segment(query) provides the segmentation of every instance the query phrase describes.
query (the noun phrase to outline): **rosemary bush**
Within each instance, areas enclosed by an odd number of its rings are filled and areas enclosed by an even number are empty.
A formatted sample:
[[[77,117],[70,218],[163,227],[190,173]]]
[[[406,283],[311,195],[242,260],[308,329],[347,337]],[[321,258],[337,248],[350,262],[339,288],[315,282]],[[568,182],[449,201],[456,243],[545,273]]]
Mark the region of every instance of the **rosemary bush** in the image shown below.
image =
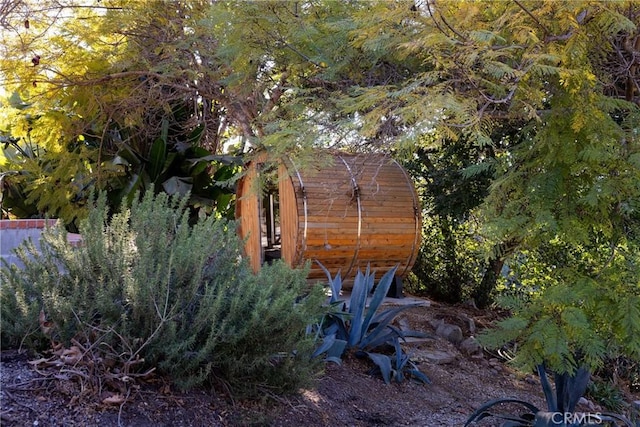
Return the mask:
[[[258,275],[253,274],[242,257],[234,223],[210,217],[189,226],[186,198],[178,199],[148,191],[142,199],[110,216],[104,195],[99,196],[80,229],[84,244],[77,248],[70,247],[62,227],[44,231],[40,250],[27,242],[18,251],[25,269],[5,265],[1,271],[2,346],[24,345],[41,351],[43,343],[77,344],[85,351],[83,356],[128,370],[145,373],[154,368],[170,377],[183,389],[214,382],[239,395],[249,395],[265,390],[280,393],[293,391],[311,379],[319,362],[312,360],[313,341],[305,335],[305,326],[314,321],[323,301],[322,289],[307,289],[305,271],[292,271],[280,263],[266,268]]]

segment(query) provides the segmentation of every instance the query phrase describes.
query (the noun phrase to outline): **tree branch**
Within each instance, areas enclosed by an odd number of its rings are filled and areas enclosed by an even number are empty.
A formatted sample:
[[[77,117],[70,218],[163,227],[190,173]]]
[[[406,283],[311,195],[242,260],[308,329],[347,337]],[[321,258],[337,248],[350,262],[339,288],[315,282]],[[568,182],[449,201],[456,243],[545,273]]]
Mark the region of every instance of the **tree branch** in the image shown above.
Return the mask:
[[[40,80],[35,80],[34,83],[46,83],[62,87],[81,86],[93,86],[103,84],[114,80],[132,77],[139,77],[156,78],[159,80],[164,79],[168,76],[159,73],[147,71],[126,71],[124,72],[113,73],[93,79],[75,80],[72,79],[59,73],[57,73],[64,78],[59,80],[54,79]],[[162,85],[168,87],[192,93],[196,93],[197,89],[193,87],[173,83],[163,82]],[[56,72],[50,69],[48,70]]]
[[[551,33],[548,28],[541,23],[522,3],[518,0],[514,0],[514,1],[527,15],[533,19],[536,24],[537,25],[542,29],[545,35],[546,36],[547,36]]]
[[[262,109],[262,114],[267,113],[273,109],[281,97],[284,91],[283,88],[287,81],[289,74],[288,72],[285,72],[281,75],[280,80],[275,88],[271,91],[270,96],[268,101]]]
[[[442,21],[447,27],[450,30],[461,39],[466,42],[467,38],[454,29],[447,21],[444,17],[441,12],[438,12],[439,16]]]

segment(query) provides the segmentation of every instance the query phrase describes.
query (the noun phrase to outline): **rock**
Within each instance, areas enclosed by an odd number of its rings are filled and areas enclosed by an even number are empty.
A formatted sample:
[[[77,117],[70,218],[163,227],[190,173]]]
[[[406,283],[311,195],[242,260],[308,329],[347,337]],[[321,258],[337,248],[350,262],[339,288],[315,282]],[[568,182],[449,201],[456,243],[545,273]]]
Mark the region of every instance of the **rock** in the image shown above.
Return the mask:
[[[472,308],[477,310],[477,306],[474,299],[472,298],[470,298],[470,299],[464,302],[464,305]]]
[[[398,320],[398,325],[402,331],[408,331],[411,329],[408,320],[404,317],[403,317]]]
[[[446,339],[450,342],[456,345],[460,344],[463,340],[463,336],[461,328],[455,325],[448,324],[441,320],[436,328],[436,335],[437,335]]]
[[[456,358],[455,355],[445,351],[437,350],[430,350],[421,354],[421,358],[430,363],[437,364],[448,364],[454,362]]]
[[[472,335],[476,333],[476,328],[474,320],[465,314],[463,313],[464,314],[460,314],[459,318],[466,324],[470,334],[472,334]]]
[[[489,359],[489,366],[491,371],[495,371],[500,372],[504,370],[504,367],[502,363],[496,358],[493,358]]]
[[[461,342],[459,347],[460,351],[468,355],[473,355],[481,351],[481,346],[473,336],[472,336],[465,339]]]
[[[586,407],[590,410],[588,411],[594,411],[597,409],[594,404],[594,403],[584,397],[582,397],[578,400],[578,404]]]

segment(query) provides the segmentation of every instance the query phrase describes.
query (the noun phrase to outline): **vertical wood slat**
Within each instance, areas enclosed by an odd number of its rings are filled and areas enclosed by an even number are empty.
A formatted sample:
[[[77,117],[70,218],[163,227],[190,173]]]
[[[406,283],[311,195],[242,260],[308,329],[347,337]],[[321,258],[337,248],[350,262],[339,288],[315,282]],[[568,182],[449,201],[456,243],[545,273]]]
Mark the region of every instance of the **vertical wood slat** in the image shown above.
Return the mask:
[[[235,212],[236,218],[239,220],[238,231],[241,238],[246,239],[244,249],[254,272],[258,272],[262,263],[261,234],[259,208],[259,198],[255,191],[255,185],[257,177],[257,169],[254,165],[250,165],[247,170],[245,177],[240,180],[236,194],[236,208]]]
[[[298,244],[297,246],[299,228],[298,207],[292,179],[296,178],[289,175],[287,168],[283,163],[279,167],[279,182],[278,184],[280,200],[280,221],[282,246],[281,248],[282,258],[289,266],[298,265],[300,261],[297,256],[299,255]]]

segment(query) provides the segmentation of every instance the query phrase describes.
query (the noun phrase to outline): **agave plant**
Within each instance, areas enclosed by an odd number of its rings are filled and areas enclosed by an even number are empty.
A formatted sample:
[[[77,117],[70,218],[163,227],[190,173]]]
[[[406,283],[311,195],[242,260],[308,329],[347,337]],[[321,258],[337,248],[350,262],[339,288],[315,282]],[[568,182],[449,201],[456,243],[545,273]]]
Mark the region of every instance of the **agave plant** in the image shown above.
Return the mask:
[[[398,382],[402,382],[407,376],[423,383],[431,383],[426,375],[422,373],[413,361],[411,361],[409,354],[404,353],[401,347],[399,337],[394,337],[393,342],[396,353],[391,357],[384,354],[368,352],[361,352],[374,362],[377,370],[388,385],[392,380]]]
[[[368,357],[374,364],[386,383],[393,381],[402,381],[406,376],[428,384],[429,380],[416,366],[401,348],[400,341],[409,336],[427,337],[426,334],[416,331],[405,331],[392,325],[393,320],[402,312],[419,304],[412,304],[393,307],[381,310],[382,303],[389,290],[396,272],[397,266],[387,272],[375,286],[375,275],[368,266],[365,274],[358,270],[349,300],[341,300],[342,281],[340,271],[334,278],[325,267],[320,264],[327,275],[331,291],[328,311],[317,328],[317,334],[323,338],[323,343],[315,352],[316,356],[326,353],[326,360],[339,363],[346,352],[351,351],[358,357]],[[384,346],[389,346],[396,351],[393,356],[374,351]]]
[[[501,427],[577,427],[600,426],[606,425],[613,426],[623,425],[633,427],[632,423],[623,416],[609,413],[579,413],[575,412],[578,401],[585,394],[590,378],[589,370],[581,367],[572,374],[567,373],[555,374],[554,379],[556,387],[554,391],[547,376],[545,365],[540,363],[537,369],[547,405],[547,411],[542,410],[529,402],[517,399],[503,398],[489,401],[476,410],[467,420],[465,427],[486,418],[492,417],[504,420]],[[502,414],[491,412],[492,408],[504,404],[515,404],[523,407],[525,411],[523,414]]]

